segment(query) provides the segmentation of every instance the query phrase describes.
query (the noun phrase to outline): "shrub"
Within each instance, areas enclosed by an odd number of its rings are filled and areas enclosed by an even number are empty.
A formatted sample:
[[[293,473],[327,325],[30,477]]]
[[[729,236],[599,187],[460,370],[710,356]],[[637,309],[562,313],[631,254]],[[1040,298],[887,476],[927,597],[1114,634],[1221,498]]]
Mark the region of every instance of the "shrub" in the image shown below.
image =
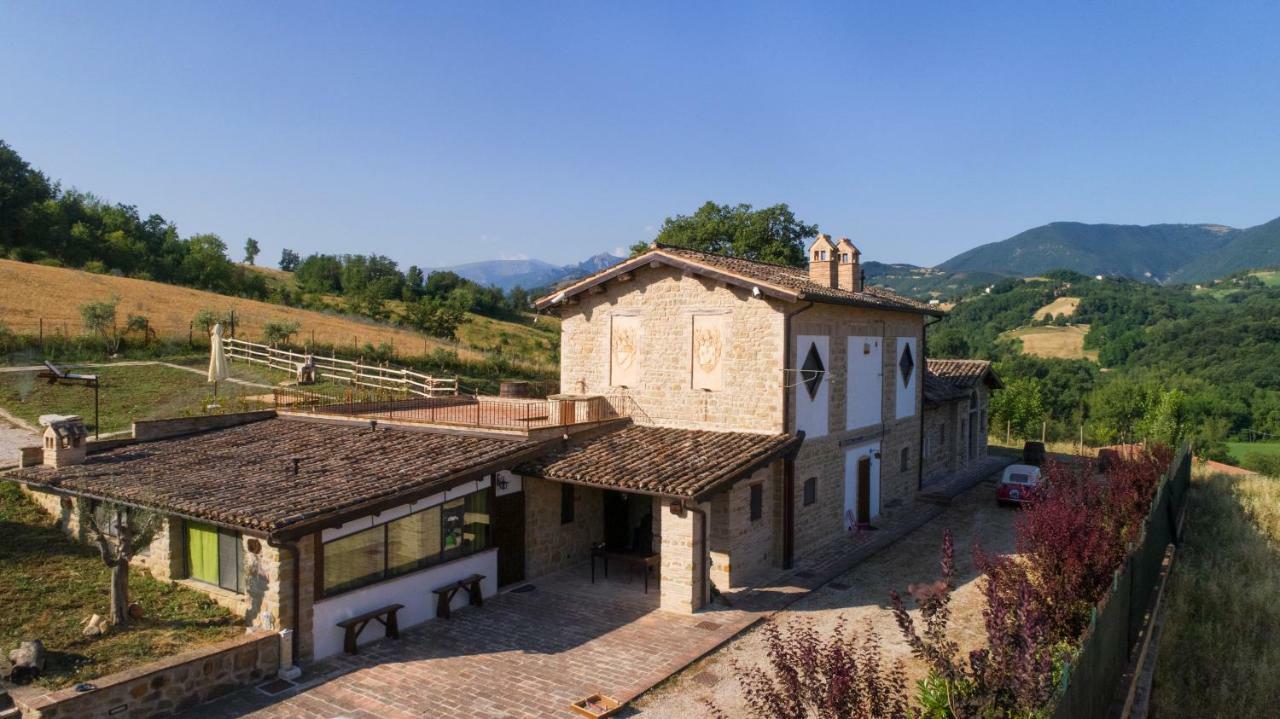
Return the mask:
[[[794,619],[784,626],[770,621],[763,627],[768,659],[768,669],[734,664],[751,715],[760,719],[904,719],[908,717],[904,667],[900,660],[887,667],[880,648],[880,638],[868,622],[861,640],[848,631],[842,617],[826,640],[820,636],[810,619]],[[724,719],[730,716],[709,702],[710,715]]]
[[[264,342],[271,344],[284,343],[288,342],[290,338],[298,332],[300,328],[300,323],[296,321],[282,321],[274,322],[267,322],[263,327],[263,334]]]

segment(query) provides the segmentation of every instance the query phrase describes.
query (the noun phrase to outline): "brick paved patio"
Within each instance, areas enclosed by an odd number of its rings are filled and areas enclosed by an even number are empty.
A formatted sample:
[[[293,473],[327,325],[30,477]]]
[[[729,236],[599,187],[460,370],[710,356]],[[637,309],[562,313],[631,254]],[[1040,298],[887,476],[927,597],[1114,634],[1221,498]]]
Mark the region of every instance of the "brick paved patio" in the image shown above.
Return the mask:
[[[438,716],[497,717],[569,717],[569,702],[598,691],[626,701],[733,636],[756,619],[755,613],[719,608],[689,616],[660,611],[654,582],[646,596],[639,577],[629,581],[616,571],[610,579],[591,584],[587,564],[535,581],[533,591],[504,593],[486,601],[483,607],[459,609],[451,620],[436,620],[402,632],[401,641],[380,641],[361,648],[361,655],[334,657],[307,668],[299,689],[272,698],[251,687],[190,711],[187,717],[255,717],[289,719],[378,718]]]
[[[366,719],[404,717],[572,717],[568,704],[597,691],[627,702],[671,676],[760,620],[788,606],[939,515],[944,507],[926,503],[916,503],[897,512],[894,520],[881,522],[877,531],[839,537],[771,581],[727,596],[731,607],[719,602],[691,616],[659,611],[656,581],[645,595],[639,578],[626,579],[624,571],[591,585],[586,563],[535,581],[532,592],[507,592],[486,600],[484,607],[459,610],[451,620],[437,620],[403,631],[401,641],[380,641],[361,648],[361,655],[335,657],[308,667],[297,688],[271,697],[251,687],[190,710],[184,717],[283,719]]]

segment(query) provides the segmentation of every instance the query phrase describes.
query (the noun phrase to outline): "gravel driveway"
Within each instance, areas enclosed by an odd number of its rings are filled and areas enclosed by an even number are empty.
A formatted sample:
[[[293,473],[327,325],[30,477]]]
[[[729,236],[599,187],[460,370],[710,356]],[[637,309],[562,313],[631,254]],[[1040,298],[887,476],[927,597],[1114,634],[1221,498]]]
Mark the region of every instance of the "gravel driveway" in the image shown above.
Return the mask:
[[[988,554],[1013,552],[1013,528],[1018,510],[996,507],[994,500],[994,482],[988,479],[959,497],[937,518],[778,614],[773,621],[783,621],[801,615],[813,621],[820,632],[829,632],[842,615],[852,629],[861,633],[868,619],[880,637],[888,660],[906,660],[909,687],[926,674],[924,667],[912,658],[892,616],[889,593],[893,588],[904,594],[909,583],[937,580],[943,531],[951,528],[956,544],[957,586],[952,605],[951,636],[960,643],[963,653],[979,646],[984,636],[979,576],[974,567],[972,548],[979,544]],[[680,718],[705,715],[704,700],[711,700],[730,716],[746,716],[738,683],[733,675],[731,662],[761,666],[767,663],[760,628],[754,628],[638,699],[628,715],[649,719]]]

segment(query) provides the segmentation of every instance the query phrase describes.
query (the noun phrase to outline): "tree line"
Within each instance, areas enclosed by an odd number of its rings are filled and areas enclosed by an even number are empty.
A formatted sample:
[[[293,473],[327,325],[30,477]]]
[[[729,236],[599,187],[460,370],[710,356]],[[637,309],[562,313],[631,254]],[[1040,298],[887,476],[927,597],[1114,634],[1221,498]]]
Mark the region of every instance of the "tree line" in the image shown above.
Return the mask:
[[[335,309],[327,298],[337,296],[344,312],[383,321],[394,321],[438,337],[453,338],[468,312],[522,322],[529,305],[530,293],[519,287],[504,293],[500,288],[482,286],[448,271],[428,273],[415,265],[402,272],[395,261],[380,255],[335,255],[313,254],[303,258],[295,250],[285,249],[278,266],[296,274],[296,285],[270,281],[266,275],[231,260],[227,243],[215,234],[203,233],[182,237],[175,224],[157,213],[142,217],[136,206],[104,201],[90,193],[64,188],[28,163],[5,142],[0,139],[0,256],[10,259],[168,283],[235,296],[321,310]],[[247,238],[244,244],[244,263],[253,265],[261,251],[257,239]],[[405,303],[393,311],[391,301]]]
[[[1098,279],[1060,270],[1037,280],[1008,279],[963,301],[929,334],[930,355],[991,359],[1008,386],[992,400],[992,430],[999,433],[1009,426],[1022,437],[1039,437],[1044,420],[1051,438],[1076,438],[1083,425],[1087,439],[1100,444],[1148,439],[1173,443],[1182,438],[1194,438],[1204,456],[1226,457],[1225,441],[1242,438],[1250,429],[1280,435],[1280,324],[1280,288],[1270,287],[1251,275],[1222,281],[1213,292],[1188,286],[1160,286],[1122,278]],[[1098,352],[1098,361],[1042,358],[1022,354],[1017,341],[999,337],[1005,331],[1030,324],[1037,309],[1062,296],[1080,298],[1075,314],[1053,323],[1089,325],[1084,347]]]

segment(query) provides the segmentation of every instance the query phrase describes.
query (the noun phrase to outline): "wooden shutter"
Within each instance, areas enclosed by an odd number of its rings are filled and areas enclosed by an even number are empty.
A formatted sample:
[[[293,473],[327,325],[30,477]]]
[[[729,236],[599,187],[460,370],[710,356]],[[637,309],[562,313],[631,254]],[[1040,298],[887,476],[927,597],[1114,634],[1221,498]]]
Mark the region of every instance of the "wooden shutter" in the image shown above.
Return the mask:
[[[201,581],[216,585],[219,583],[219,569],[218,530],[212,526],[195,522],[187,522],[187,564],[189,577]]]

